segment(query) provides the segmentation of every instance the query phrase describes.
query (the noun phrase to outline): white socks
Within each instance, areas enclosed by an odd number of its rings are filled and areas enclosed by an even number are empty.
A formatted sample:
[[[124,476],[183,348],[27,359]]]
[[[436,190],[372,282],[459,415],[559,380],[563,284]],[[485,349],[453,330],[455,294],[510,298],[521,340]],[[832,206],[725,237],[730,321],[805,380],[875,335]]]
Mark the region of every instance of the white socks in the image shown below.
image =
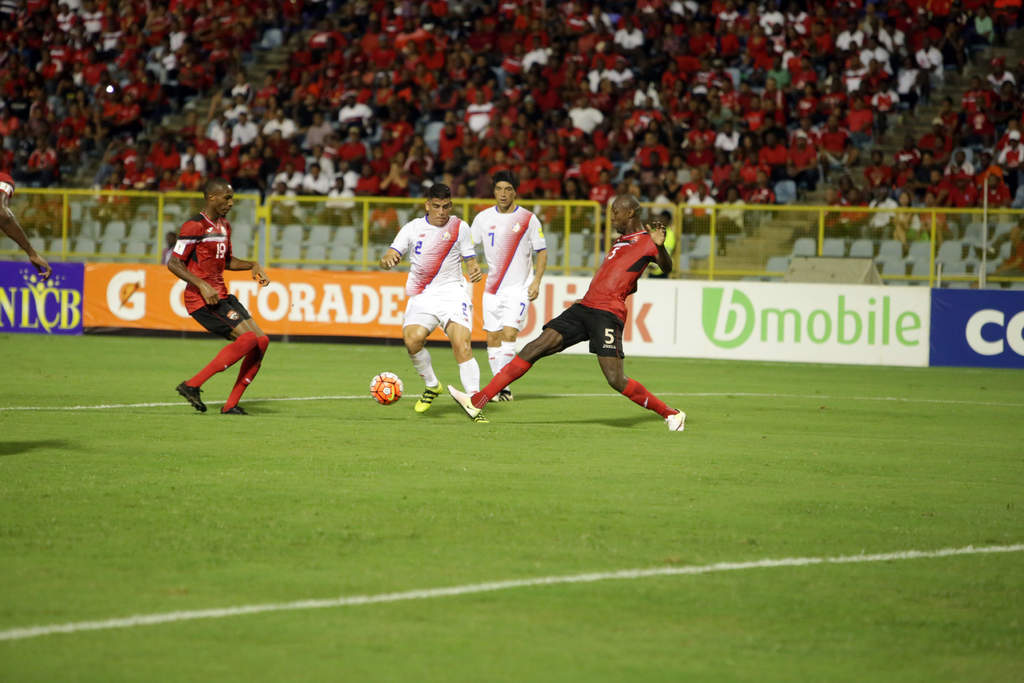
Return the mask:
[[[516,353],[515,346],[515,342],[502,341],[500,347],[487,347],[489,365],[491,369],[492,375],[497,375],[502,368],[512,360]]]
[[[430,354],[426,348],[422,348],[417,354],[408,354],[413,366],[424,381],[427,387],[433,388],[439,385],[439,381],[434,372],[432,365]],[[479,372],[477,369],[477,383],[479,383]]]
[[[471,359],[458,365],[460,376],[464,391],[472,396],[480,390],[480,370],[477,362],[475,358]]]

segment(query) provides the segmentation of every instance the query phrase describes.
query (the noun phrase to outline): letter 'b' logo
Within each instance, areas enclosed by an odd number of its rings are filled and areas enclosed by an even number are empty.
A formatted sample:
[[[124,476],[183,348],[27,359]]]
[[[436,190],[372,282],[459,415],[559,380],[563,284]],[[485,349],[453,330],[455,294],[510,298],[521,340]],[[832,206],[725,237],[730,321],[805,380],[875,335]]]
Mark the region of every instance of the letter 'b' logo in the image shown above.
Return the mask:
[[[734,349],[745,343],[752,333],[756,321],[752,303],[746,295],[737,289],[732,289],[729,301],[724,301],[725,288],[705,287],[702,294],[702,325],[706,337],[719,348]]]

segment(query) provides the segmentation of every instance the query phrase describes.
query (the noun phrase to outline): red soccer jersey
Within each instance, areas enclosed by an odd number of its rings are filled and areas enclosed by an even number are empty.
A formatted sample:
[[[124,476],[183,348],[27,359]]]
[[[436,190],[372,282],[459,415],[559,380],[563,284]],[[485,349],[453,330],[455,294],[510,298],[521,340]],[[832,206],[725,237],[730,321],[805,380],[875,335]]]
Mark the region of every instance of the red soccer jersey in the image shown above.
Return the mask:
[[[173,251],[174,255],[184,262],[188,271],[205,281],[216,289],[221,300],[229,296],[223,277],[223,271],[232,258],[230,235],[231,231],[229,222],[222,218],[213,221],[203,213],[199,213],[183,224]],[[191,313],[204,307],[206,303],[195,286],[187,284],[184,294],[186,309]]]
[[[587,292],[581,301],[582,305],[612,313],[625,322],[627,312],[625,302],[628,296],[637,290],[637,281],[642,274],[647,264],[654,261],[658,253],[658,248],[645,230],[631,234],[620,236],[612,245],[608,254],[592,280]]]

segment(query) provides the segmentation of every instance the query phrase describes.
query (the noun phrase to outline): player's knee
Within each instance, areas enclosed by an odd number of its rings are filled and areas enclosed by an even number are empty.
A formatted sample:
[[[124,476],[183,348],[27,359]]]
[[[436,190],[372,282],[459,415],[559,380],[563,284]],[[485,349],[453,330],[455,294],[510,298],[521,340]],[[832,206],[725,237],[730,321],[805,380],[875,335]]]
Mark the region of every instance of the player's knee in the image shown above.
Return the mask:
[[[260,350],[261,354],[265,354],[269,346],[270,341],[268,336],[264,334],[264,335],[257,337],[257,344]]]

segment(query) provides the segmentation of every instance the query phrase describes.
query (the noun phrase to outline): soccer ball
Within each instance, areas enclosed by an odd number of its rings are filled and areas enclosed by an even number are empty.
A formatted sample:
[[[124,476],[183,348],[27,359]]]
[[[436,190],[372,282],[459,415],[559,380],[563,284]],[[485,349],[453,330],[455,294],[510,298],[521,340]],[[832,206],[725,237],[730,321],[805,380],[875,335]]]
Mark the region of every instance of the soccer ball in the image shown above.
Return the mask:
[[[401,396],[404,388],[401,380],[396,374],[389,372],[383,372],[371,378],[370,387],[370,394],[377,402],[383,405],[387,405],[396,402]]]

